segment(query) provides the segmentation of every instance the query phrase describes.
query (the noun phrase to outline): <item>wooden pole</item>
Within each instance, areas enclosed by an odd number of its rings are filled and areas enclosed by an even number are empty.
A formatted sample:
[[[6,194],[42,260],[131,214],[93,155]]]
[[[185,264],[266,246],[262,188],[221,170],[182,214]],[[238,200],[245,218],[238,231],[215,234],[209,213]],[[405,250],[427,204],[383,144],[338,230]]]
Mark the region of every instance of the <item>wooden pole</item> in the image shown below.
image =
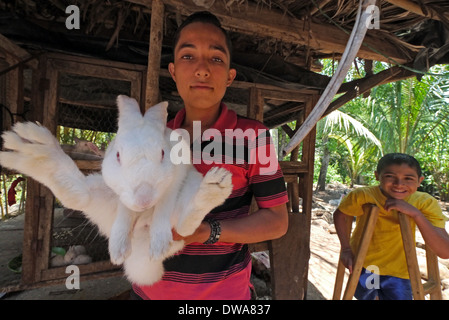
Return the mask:
[[[160,0],[153,0],[152,2],[151,21],[148,58],[147,77],[145,96],[145,110],[158,103],[159,101],[159,76],[161,56],[163,33],[164,9],[164,3]]]
[[[409,217],[402,213],[398,212],[399,221],[403,242],[407,265],[408,267],[412,290],[414,300],[424,300],[424,292],[422,283],[420,273],[418,262],[416,254],[415,241],[413,238],[411,226],[410,222]]]
[[[369,205],[364,208],[365,214],[367,214],[368,218],[364,227],[363,236],[360,243],[355,256],[352,274],[349,277],[344,294],[343,295],[343,300],[351,300],[354,295],[362,270],[365,259],[371,240],[377,220],[379,213],[379,208],[373,205]]]

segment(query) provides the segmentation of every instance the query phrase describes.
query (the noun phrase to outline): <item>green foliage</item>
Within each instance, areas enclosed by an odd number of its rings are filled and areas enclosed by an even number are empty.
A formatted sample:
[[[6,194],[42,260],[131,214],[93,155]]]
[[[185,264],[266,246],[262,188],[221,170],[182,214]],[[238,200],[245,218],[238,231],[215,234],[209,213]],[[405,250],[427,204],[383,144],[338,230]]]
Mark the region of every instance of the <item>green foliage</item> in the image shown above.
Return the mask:
[[[318,171],[320,166],[320,156],[324,147],[320,141],[327,140],[331,156],[327,180],[336,181],[345,181],[345,177],[349,177],[350,183],[356,183],[359,177],[364,177],[365,182],[375,183],[373,172],[377,162],[382,154],[393,152],[403,152],[415,156],[422,165],[426,174],[423,188],[439,194],[441,198],[449,199],[449,151],[447,145],[447,139],[449,132],[449,65],[439,65],[432,68],[429,74],[424,76],[419,80],[412,78],[383,85],[373,88],[368,96],[354,99],[339,109],[340,114],[334,114],[320,121],[317,126],[316,160],[318,164]],[[365,76],[365,71],[362,61],[357,61],[358,67],[351,70],[346,78],[346,82]],[[323,61],[323,73],[330,76],[337,66],[332,60]],[[373,70],[376,73],[388,67],[382,63],[374,63]],[[339,165],[330,165],[336,161]]]

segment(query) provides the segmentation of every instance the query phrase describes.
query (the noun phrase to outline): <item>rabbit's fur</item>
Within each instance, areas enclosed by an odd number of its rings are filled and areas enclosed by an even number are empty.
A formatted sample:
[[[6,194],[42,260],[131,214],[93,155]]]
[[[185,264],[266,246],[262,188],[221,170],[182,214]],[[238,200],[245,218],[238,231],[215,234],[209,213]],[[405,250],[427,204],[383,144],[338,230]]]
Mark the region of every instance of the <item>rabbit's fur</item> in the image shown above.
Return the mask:
[[[230,172],[222,168],[212,168],[204,177],[190,164],[173,164],[170,158],[171,147],[176,143],[186,143],[187,151],[190,147],[185,140],[177,141],[169,141],[172,130],[166,127],[167,111],[167,102],[150,107],[143,117],[136,101],[126,96],[118,96],[117,101],[119,110],[118,133],[107,149],[102,165],[102,174],[83,175],[72,160],[64,153],[55,137],[43,126],[30,122],[14,124],[13,130],[3,133],[4,147],[12,151],[0,153],[0,164],[29,176],[47,186],[66,207],[84,212],[89,219],[99,227],[100,232],[109,238],[109,249],[111,261],[116,264],[124,264],[125,274],[131,282],[142,285],[149,285],[160,279],[163,274],[163,260],[183,248],[184,241],[173,241],[171,229],[174,228],[182,236],[190,235],[195,231],[207,213],[220,204],[229,196],[232,190],[232,178]]]

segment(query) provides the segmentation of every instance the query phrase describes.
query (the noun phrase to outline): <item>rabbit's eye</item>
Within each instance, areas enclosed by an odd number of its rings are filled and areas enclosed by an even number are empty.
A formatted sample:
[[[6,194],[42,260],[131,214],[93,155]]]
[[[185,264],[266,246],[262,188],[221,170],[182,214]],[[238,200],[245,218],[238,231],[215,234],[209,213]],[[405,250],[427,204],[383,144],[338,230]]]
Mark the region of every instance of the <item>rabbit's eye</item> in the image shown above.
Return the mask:
[[[163,149],[162,148],[161,155],[162,153],[161,160],[161,162],[164,158],[164,155],[165,153]]]
[[[118,152],[117,151],[116,156],[117,160],[120,165],[120,153]]]

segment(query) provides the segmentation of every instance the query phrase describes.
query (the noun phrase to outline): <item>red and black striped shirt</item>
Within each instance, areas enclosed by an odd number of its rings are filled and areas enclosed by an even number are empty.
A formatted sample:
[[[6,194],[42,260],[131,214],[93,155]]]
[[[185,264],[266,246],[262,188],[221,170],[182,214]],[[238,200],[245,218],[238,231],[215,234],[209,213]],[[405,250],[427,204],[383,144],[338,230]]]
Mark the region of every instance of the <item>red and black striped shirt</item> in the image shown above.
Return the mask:
[[[232,173],[233,191],[224,204],[212,210],[207,216],[219,220],[232,219],[248,215],[253,195],[260,209],[285,204],[288,200],[284,181],[268,129],[258,121],[239,116],[222,103],[220,115],[213,127],[214,130],[209,132],[213,138],[202,136],[201,142],[197,141],[192,144],[194,167],[204,175],[213,167],[224,167]],[[246,244],[217,242],[211,245],[196,243],[189,244],[178,253],[164,262],[165,273],[160,281],[150,286],[134,286],[134,291],[144,299],[177,299],[181,300],[204,299],[250,299],[251,256]],[[180,128],[185,117],[185,109],[181,109],[167,127],[174,129]],[[195,152],[197,146],[200,152]]]

